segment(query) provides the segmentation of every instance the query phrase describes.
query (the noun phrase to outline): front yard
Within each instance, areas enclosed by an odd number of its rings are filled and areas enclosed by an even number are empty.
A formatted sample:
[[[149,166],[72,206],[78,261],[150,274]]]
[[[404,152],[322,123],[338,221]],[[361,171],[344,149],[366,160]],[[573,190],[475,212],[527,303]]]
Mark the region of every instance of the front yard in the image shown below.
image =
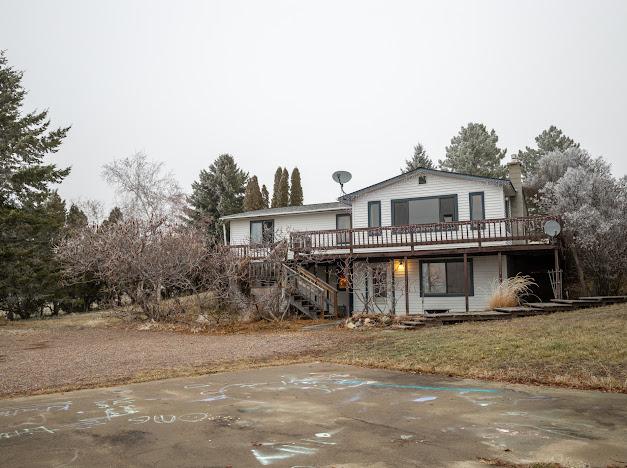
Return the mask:
[[[627,303],[612,306],[502,321],[476,322],[404,332],[377,331],[371,334],[371,340],[348,345],[331,359],[335,362],[365,366],[521,383],[543,384],[612,391],[627,392]]]
[[[627,304],[504,321],[477,322],[407,331],[386,330],[352,331],[338,328],[304,329],[311,321],[287,322],[279,325],[263,323],[219,329],[211,333],[192,333],[161,326],[152,329],[145,323],[129,323],[97,313],[68,316],[51,320],[4,323],[0,327],[0,397],[92,387],[285,363],[320,361],[511,382],[627,392]]]

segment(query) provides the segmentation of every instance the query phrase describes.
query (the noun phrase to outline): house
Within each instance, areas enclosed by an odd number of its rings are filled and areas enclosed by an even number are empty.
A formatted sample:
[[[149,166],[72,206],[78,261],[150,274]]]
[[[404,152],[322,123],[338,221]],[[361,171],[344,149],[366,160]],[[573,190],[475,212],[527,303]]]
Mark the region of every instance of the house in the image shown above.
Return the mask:
[[[499,179],[422,168],[396,176],[342,196],[337,202],[252,211],[223,217],[229,233],[229,245],[239,255],[251,257],[257,272],[279,241],[287,242],[287,253],[282,261],[297,286],[295,306],[306,311],[314,310],[333,314],[366,311],[411,315],[444,312],[478,311],[487,309],[493,287],[509,275],[528,274],[538,283],[535,293],[542,299],[562,296],[557,242],[547,234],[547,222],[554,228],[559,219],[548,216],[528,217],[522,186],[520,163],[515,160],[508,165],[509,178]]]

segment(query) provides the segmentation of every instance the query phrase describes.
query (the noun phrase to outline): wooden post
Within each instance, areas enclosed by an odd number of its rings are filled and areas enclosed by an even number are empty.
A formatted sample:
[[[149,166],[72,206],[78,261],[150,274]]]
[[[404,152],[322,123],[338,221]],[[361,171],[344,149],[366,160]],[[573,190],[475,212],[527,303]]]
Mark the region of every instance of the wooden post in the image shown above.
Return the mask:
[[[556,289],[555,293],[556,299],[562,299],[562,276],[560,270],[559,251],[556,247],[554,251],[555,275]]]
[[[468,260],[467,253],[464,253],[463,257],[464,273],[464,288],[465,306],[465,310],[468,314],[469,310],[469,279]]]
[[[499,283],[502,283],[503,281],[502,261],[502,254],[499,250],[498,255],[498,271]]]
[[[407,257],[404,257],[404,271],[405,293],[405,311],[406,315],[409,315],[409,289],[408,268]]]
[[[391,274],[392,304],[391,303],[392,308],[391,312],[395,315],[395,271],[394,266],[395,260],[392,258],[390,262],[391,266]]]

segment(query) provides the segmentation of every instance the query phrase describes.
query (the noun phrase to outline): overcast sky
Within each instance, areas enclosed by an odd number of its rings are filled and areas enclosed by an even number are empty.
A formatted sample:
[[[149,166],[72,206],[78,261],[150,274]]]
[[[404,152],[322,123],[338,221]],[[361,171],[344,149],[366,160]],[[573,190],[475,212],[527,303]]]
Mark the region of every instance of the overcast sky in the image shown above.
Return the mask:
[[[330,176],[337,169],[352,171],[354,178],[346,187],[352,191],[396,174],[419,140],[434,160],[442,157],[451,137],[470,121],[482,122],[497,131],[500,146],[508,149],[508,157],[533,141],[536,135],[553,123],[595,155],[604,155],[613,165],[615,175],[627,174],[627,1],[404,1],[86,1],[0,0],[0,48],[6,49],[10,65],[25,71],[24,84],[29,91],[25,108],[49,108],[53,124],[73,126],[55,161],[73,168],[60,190],[70,200],[98,198],[110,205],[113,194],[100,177],[102,164],[141,150],[168,165],[188,193],[199,172],[223,152],[233,154],[240,166],[270,186],[277,165],[301,168],[306,204],[333,200],[340,192]]]

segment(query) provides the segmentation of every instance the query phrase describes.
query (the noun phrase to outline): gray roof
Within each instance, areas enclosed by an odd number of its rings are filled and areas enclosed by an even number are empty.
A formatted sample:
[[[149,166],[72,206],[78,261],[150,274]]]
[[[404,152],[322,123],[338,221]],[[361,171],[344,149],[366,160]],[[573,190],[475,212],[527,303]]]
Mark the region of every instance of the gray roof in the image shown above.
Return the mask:
[[[339,202],[332,202],[330,203],[308,204],[308,205],[273,208],[250,211],[224,216],[219,219],[224,220],[229,220],[247,218],[251,218],[275,216],[313,212],[332,211],[350,211],[351,207]]]
[[[441,176],[445,176],[470,180],[478,180],[503,186],[515,193],[516,191],[510,179],[502,178],[496,178],[459,173],[452,172],[433,169],[419,168],[412,171],[406,172],[356,191],[344,195],[338,199],[348,203],[353,199],[363,194],[392,184],[407,178],[422,174],[427,175],[432,174]]]

